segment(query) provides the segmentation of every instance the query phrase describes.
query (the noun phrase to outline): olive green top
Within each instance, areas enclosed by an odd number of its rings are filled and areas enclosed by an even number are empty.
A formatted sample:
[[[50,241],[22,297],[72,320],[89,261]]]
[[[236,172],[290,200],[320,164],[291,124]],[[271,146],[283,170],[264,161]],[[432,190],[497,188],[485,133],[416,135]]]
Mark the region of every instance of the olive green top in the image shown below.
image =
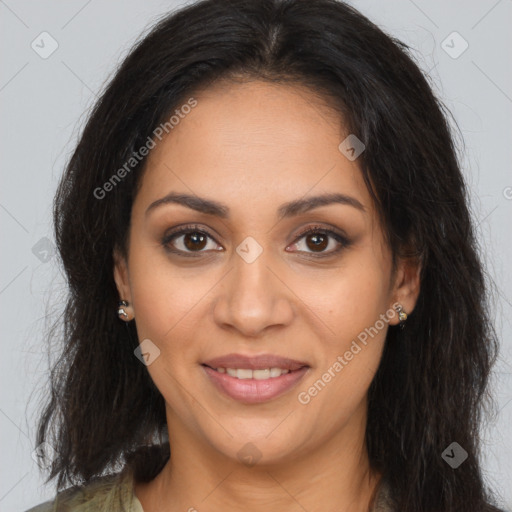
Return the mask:
[[[134,484],[133,473],[126,467],[123,471],[110,475],[98,477],[81,487],[72,487],[58,493],[55,499],[48,501],[30,509],[25,512],[144,512],[141,504],[134,492]],[[388,486],[384,481],[380,487],[372,512],[393,512]]]
[[[80,487],[72,487],[58,493],[54,499],[41,504],[26,511],[27,512],[144,512],[141,504],[134,492],[133,481],[133,475],[127,467],[122,472],[95,478],[85,485]]]

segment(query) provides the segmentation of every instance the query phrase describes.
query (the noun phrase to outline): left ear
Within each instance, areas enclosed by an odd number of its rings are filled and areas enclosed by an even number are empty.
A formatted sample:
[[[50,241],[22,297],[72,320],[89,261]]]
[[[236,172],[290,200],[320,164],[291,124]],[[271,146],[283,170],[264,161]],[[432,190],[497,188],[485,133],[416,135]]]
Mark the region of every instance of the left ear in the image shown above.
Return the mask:
[[[119,250],[115,249],[113,252],[114,267],[113,270],[114,278],[118,292],[119,296],[119,300],[125,300],[130,303],[132,302],[131,291],[129,280],[128,268],[126,258],[122,256]]]
[[[417,258],[404,258],[399,261],[395,277],[394,286],[392,293],[393,300],[389,307],[394,309],[393,304],[398,303],[401,305],[405,313],[409,315],[414,310],[420,291],[420,275],[422,266],[421,261]],[[399,322],[398,315],[394,315],[389,322],[392,325],[397,325]]]

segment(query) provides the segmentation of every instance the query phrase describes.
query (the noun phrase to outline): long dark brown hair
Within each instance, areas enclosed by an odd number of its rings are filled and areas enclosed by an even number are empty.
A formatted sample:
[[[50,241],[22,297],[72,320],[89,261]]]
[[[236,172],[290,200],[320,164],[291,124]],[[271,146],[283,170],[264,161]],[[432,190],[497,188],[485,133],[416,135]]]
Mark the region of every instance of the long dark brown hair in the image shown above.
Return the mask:
[[[422,259],[421,288],[416,307],[403,330],[389,327],[381,364],[370,387],[366,436],[370,464],[388,479],[399,510],[416,512],[495,511],[483,481],[479,459],[479,427],[485,410],[487,382],[497,349],[496,333],[489,319],[489,294],[469,207],[469,200],[448,118],[449,112],[433,92],[406,45],[385,33],[348,4],[333,0],[202,0],[164,17],[130,52],[93,108],[57,190],[54,206],[55,236],[70,290],[59,333],[63,351],[51,370],[51,393],[39,420],[36,444],[46,441],[56,449],[47,482],[57,477],[57,490],[69,483],[82,483],[117,468],[131,464],[140,480],[152,480],[170,455],[168,442],[149,446],[166,428],[164,399],[133,352],[137,345],[136,325],[120,322],[116,314],[118,295],[113,277],[113,249],[118,248],[125,254],[132,205],[147,158],[143,158],[104,194],[98,192],[169,117],[172,112],[198,90],[219,79],[256,79],[304,85],[335,103],[344,127],[363,141],[367,148],[358,160],[363,177],[377,209],[394,258],[404,255]],[[455,470],[440,455],[454,441],[468,453],[468,459]]]

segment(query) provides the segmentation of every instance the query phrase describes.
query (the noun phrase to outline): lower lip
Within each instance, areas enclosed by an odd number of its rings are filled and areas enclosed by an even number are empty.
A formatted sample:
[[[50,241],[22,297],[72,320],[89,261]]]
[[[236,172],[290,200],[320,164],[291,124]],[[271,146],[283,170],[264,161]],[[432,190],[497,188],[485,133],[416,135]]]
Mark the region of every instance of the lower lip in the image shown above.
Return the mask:
[[[202,365],[207,375],[218,389],[228,396],[243,403],[250,404],[262,403],[278,397],[287,392],[301,380],[309,368],[305,367],[274,378],[262,379],[240,379],[231,376],[226,373],[220,373],[207,366]]]

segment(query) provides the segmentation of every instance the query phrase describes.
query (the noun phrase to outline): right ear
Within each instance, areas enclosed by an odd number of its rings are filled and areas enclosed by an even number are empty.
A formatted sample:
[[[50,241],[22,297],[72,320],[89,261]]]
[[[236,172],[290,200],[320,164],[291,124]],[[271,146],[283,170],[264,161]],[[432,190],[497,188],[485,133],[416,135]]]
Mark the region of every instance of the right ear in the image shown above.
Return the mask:
[[[130,303],[132,302],[131,297],[131,289],[129,279],[129,274],[127,262],[125,257],[121,253],[118,249],[114,249],[113,255],[114,265],[114,278],[118,292],[119,296],[119,300],[124,300]]]

